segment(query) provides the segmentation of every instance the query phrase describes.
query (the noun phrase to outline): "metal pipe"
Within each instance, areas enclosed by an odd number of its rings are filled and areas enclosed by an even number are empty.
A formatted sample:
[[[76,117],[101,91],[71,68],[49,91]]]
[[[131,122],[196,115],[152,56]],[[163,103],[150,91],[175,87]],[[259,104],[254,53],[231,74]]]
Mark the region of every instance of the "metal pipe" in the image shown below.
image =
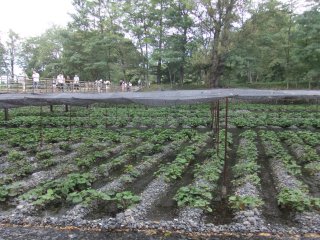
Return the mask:
[[[8,108],[4,108],[4,121],[8,121],[9,119],[9,109]]]
[[[68,136],[69,140],[68,138],[69,142],[71,141],[72,127],[72,117],[71,110],[71,106],[70,104],[69,115],[69,138]]]
[[[217,106],[217,122],[216,124],[217,128],[217,132],[216,130],[217,134],[217,155],[219,155],[219,148],[220,138],[219,134],[220,130],[220,125],[219,127],[220,123],[220,103],[218,99]]]
[[[222,195],[222,196],[226,196],[227,191],[226,186],[226,180],[227,164],[226,166],[227,160],[227,151],[228,143],[227,139],[228,135],[227,133],[228,125],[228,97],[226,97],[226,102],[225,119],[225,147],[224,160],[223,177]]]
[[[42,149],[43,143],[43,109],[41,104],[40,109],[40,146]]]

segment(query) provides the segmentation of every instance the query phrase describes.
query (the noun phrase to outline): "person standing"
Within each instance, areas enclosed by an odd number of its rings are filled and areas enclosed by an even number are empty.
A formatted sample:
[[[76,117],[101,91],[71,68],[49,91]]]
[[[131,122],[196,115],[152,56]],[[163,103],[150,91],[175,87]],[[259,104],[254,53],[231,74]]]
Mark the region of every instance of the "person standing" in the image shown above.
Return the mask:
[[[22,85],[23,92],[26,92],[26,85],[28,78],[28,76],[24,71],[20,77],[20,81]]]
[[[38,89],[39,87],[40,76],[39,73],[38,73],[34,70],[32,75],[33,81],[33,89]]]
[[[57,77],[58,90],[62,91],[63,93],[64,89],[65,81],[63,74],[59,74]]]
[[[74,90],[79,90],[79,82],[80,80],[78,75],[75,75],[73,79],[73,84]]]

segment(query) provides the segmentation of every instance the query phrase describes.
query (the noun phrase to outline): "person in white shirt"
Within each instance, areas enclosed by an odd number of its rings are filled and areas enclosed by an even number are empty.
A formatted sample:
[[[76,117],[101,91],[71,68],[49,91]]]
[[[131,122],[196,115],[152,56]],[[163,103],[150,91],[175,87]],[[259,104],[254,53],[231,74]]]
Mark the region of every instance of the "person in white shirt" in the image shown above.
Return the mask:
[[[57,77],[57,82],[58,90],[60,90],[64,91],[65,80],[63,74],[59,74]]]
[[[33,71],[33,76],[32,74],[33,82],[33,87],[34,89],[38,89],[39,85],[40,77],[39,73],[38,73],[35,71]]]
[[[79,90],[79,82],[80,80],[78,75],[75,75],[73,79],[73,84],[74,90]]]

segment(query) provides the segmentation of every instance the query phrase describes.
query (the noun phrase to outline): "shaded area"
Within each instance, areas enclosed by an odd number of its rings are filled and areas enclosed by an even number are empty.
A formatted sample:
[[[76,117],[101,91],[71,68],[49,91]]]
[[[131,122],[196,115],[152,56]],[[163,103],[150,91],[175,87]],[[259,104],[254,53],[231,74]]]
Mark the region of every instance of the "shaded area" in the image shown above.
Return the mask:
[[[231,223],[233,218],[233,213],[232,209],[228,205],[228,196],[232,195],[231,180],[233,179],[232,168],[235,164],[237,155],[236,154],[240,140],[239,135],[242,130],[234,129],[229,129],[228,132],[232,133],[233,139],[233,143],[231,147],[232,150],[228,153],[228,157],[226,163],[226,195],[222,197],[223,171],[221,174],[217,184],[218,186],[217,191],[213,194],[216,196],[211,203],[211,207],[214,211],[211,213],[207,213],[204,219],[206,223],[212,223],[216,225],[227,224]]]
[[[263,202],[264,200],[263,209],[263,215],[269,223],[282,224],[290,226],[294,226],[294,222],[292,220],[291,212],[287,210],[279,208],[277,201],[277,193],[274,182],[272,174],[272,170],[270,166],[270,161],[266,155],[265,150],[262,144],[260,136],[258,134],[258,140],[257,147],[259,155],[258,156],[258,163],[261,168],[258,174],[261,180],[261,188],[264,189],[260,192]]]
[[[161,198],[157,200],[148,213],[146,217],[148,219],[156,221],[165,220],[172,220],[178,217],[179,211],[180,210],[177,205],[177,202],[173,199],[178,190],[182,187],[191,184],[194,178],[194,169],[195,165],[203,162],[205,158],[204,154],[209,146],[209,142],[206,147],[201,151],[201,153],[196,156],[195,160],[191,162],[186,171],[182,175],[181,179],[175,180],[171,185],[169,191],[164,194]]]
[[[27,239],[40,240],[69,240],[73,239],[90,240],[94,239],[105,240],[197,240],[214,240],[218,239],[229,240],[254,240],[277,239],[316,239],[320,237],[319,234],[315,234],[302,236],[296,235],[278,235],[266,233],[246,234],[225,233],[217,234],[219,233],[195,234],[196,233],[187,234],[172,232],[159,232],[154,230],[134,231],[126,231],[126,230],[110,232],[111,231],[87,231],[76,229],[69,229],[41,228],[32,227],[10,226],[0,226],[0,240],[6,239],[7,240],[23,240]]]
[[[0,108],[9,108],[20,107],[28,105],[58,105],[62,104],[81,105],[87,105],[99,102],[102,103],[112,103],[116,104],[131,103],[135,103],[154,106],[160,106],[182,104],[195,104],[212,102],[227,97],[251,100],[280,99],[320,99],[320,91],[314,90],[268,90],[246,89],[208,89],[204,90],[190,90],[168,91],[138,92],[125,92],[103,93],[98,94],[92,93],[66,93],[44,94],[0,94]]]

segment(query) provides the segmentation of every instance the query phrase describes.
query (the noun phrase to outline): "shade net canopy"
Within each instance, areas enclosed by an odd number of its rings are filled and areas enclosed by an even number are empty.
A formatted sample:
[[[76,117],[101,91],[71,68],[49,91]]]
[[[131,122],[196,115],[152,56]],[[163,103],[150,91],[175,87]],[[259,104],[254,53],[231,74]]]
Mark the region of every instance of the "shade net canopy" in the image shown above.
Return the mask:
[[[57,105],[65,104],[74,105],[88,105],[96,103],[125,104],[133,103],[152,106],[165,106],[187,104],[210,103],[227,97],[229,98],[249,100],[257,100],[259,101],[277,99],[320,99],[320,90],[267,90],[245,89],[209,89],[207,90],[191,90],[169,91],[136,92],[124,92],[102,93],[60,93],[38,94],[0,94],[0,108],[12,108],[26,106]]]

